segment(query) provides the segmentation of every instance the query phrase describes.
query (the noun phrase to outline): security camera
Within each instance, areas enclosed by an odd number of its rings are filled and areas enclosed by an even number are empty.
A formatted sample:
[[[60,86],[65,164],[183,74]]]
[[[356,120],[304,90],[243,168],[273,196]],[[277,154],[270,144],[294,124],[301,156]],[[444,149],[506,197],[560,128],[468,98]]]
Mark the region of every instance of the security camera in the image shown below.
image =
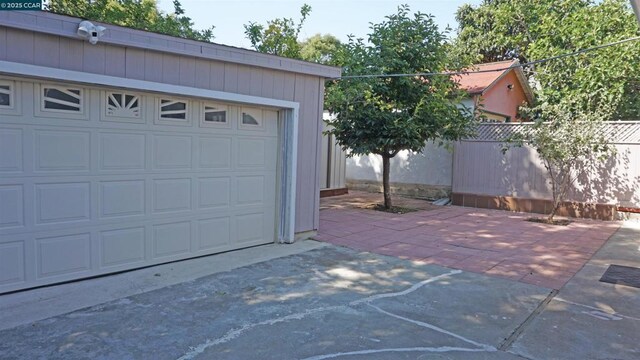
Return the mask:
[[[106,28],[102,26],[96,26],[90,22],[85,20],[80,23],[77,30],[77,35],[84,38],[88,39],[91,44],[95,44],[98,42],[99,38],[103,36],[106,30]]]

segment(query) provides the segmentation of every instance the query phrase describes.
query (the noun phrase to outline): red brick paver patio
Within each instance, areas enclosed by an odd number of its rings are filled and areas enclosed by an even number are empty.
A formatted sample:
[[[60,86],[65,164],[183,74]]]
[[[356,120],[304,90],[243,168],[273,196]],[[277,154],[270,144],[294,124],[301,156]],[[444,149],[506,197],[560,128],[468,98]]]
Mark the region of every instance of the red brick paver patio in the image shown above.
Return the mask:
[[[621,223],[586,220],[576,220],[567,226],[556,226],[525,221],[531,214],[451,206],[435,207],[419,200],[400,199],[403,206],[417,205],[425,210],[400,215],[357,208],[364,201],[371,199],[371,195],[353,193],[324,200],[320,216],[320,229],[315,239],[360,250],[430,263],[457,269],[510,279],[549,288],[559,289],[570,279],[619,227]]]

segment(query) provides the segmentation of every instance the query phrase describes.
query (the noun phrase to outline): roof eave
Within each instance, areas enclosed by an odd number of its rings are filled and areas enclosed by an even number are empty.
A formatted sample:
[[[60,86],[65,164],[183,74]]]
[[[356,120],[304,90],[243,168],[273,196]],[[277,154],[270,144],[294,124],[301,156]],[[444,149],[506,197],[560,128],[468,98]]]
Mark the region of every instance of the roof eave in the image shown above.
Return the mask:
[[[241,64],[310,75],[326,78],[338,78],[341,74],[340,68],[262,53],[256,51],[218,44],[187,39],[110,24],[104,24],[97,21],[92,22],[103,25],[107,28],[107,33],[100,39],[100,43],[187,56],[209,60]],[[2,11],[0,15],[0,27],[5,27],[75,39],[82,41],[76,34],[78,24],[84,19],[42,11]]]
[[[494,86],[505,76],[511,71],[515,71],[515,73],[529,103],[533,103],[534,97],[533,92],[525,76],[521,66],[515,66],[520,64],[519,60],[515,59],[509,67],[509,69],[504,70],[493,82],[484,89],[480,95],[482,96]]]

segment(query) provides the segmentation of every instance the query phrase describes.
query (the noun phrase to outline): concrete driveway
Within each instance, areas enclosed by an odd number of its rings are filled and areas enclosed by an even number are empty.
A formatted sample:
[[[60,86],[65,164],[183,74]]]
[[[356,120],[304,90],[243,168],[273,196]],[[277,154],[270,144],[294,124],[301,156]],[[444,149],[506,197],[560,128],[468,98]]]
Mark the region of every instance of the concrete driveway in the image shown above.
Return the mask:
[[[603,267],[620,253],[628,252],[628,264],[636,264],[638,259],[638,229],[624,229],[614,236],[593,265],[587,264],[575,287],[571,281],[564,287],[572,290],[564,297],[563,292],[506,279],[308,241],[288,246],[267,246],[243,251],[259,254],[299,248],[300,252],[189,280],[123,297],[74,311],[49,316],[0,330],[0,359],[405,359],[637,359],[640,354],[637,336],[640,331],[640,319],[633,316],[640,303],[640,292],[634,288],[597,282]],[[0,297],[0,322],[11,313],[38,311],[37,300],[27,307],[11,306],[11,299],[25,299],[47,291],[43,289]],[[115,278],[136,281],[135,272],[86,282],[85,287]],[[73,300],[60,292],[56,306]],[[145,276],[167,275],[148,268]],[[242,251],[217,257],[229,261]],[[100,287],[87,288],[99,295]],[[188,266],[189,261],[169,266]]]
[[[517,358],[497,350],[551,292],[547,289],[445,268],[331,246],[325,247],[260,263],[135,295],[24,325],[0,332],[0,358],[7,359],[214,359],[325,359],[338,357],[408,359],[437,354],[453,358],[467,358],[471,352],[474,359]]]

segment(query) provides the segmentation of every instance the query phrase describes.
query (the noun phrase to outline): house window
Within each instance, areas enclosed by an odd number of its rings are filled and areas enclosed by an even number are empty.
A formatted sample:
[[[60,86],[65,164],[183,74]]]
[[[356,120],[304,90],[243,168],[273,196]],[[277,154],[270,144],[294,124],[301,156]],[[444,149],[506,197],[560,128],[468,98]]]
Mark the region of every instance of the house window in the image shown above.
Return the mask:
[[[171,120],[187,120],[187,103],[183,101],[162,99],[160,101],[160,119]]]
[[[114,92],[106,92],[106,115],[112,117],[116,117],[133,119],[137,119],[141,117],[141,98],[137,95]]]
[[[83,104],[82,99],[82,89],[63,87],[52,87],[46,86],[42,88],[42,111],[81,113]]]
[[[210,105],[204,105],[204,114],[203,121],[207,123],[226,123],[227,119],[226,114],[227,114],[227,110],[226,106]]]
[[[489,111],[482,111],[482,115],[484,119],[483,123],[484,122],[493,123],[501,123],[508,122],[510,121],[510,117],[506,115]]]
[[[12,108],[13,106],[13,87],[10,85],[6,83],[0,83],[0,108]]]

